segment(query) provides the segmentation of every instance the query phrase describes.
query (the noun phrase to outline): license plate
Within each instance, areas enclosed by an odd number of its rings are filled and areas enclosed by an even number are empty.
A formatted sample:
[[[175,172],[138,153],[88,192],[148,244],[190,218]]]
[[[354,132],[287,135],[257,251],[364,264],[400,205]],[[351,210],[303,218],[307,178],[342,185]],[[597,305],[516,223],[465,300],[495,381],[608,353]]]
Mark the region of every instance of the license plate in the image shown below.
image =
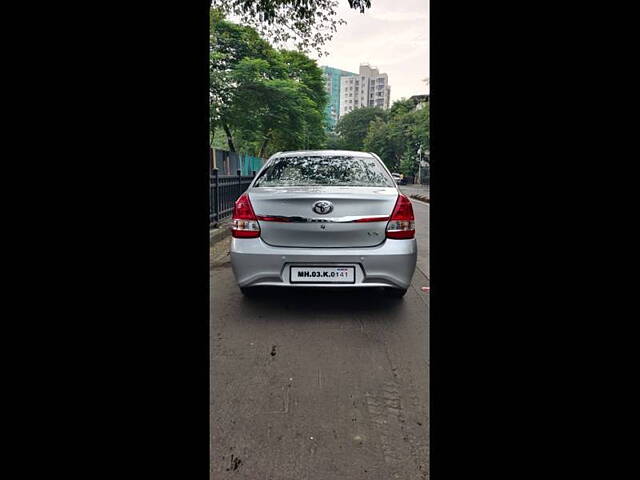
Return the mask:
[[[290,270],[290,283],[355,283],[355,267],[351,266],[341,267],[319,267],[312,266],[298,267],[292,266]]]

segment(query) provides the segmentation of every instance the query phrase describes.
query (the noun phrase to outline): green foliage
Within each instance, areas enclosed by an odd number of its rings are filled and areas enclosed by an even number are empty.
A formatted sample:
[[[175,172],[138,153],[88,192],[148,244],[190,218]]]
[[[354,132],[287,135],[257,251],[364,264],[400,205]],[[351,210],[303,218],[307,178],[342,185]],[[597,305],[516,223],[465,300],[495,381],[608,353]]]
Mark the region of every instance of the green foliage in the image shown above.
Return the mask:
[[[347,23],[342,19],[336,19],[337,0],[211,0],[212,8],[227,15],[231,14],[238,18],[242,24],[253,28],[266,38],[281,46],[291,41],[295,42],[297,49],[306,52],[314,48],[320,56],[327,53],[323,51],[323,45],[331,39],[337,30],[337,26]],[[371,0],[348,0],[350,7],[364,13],[365,9],[371,6]]]
[[[321,70],[316,63],[301,52],[276,50],[260,37],[254,29],[226,21],[217,10],[211,16],[210,87],[210,104],[211,144],[219,144],[220,134],[216,131],[223,128],[227,141],[227,148],[260,156],[267,156],[276,151],[309,148],[319,148],[325,141],[322,113],[327,101]]]
[[[328,95],[324,87],[325,83],[322,70],[318,66],[316,61],[311,59],[299,51],[281,50],[280,52],[282,61],[286,67],[289,78],[299,83],[304,89],[304,93],[315,102],[319,109],[324,109],[328,101]]]
[[[407,151],[403,155],[401,159],[398,171],[406,176],[415,176],[418,171],[418,162],[413,154]]]
[[[336,127],[336,131],[340,137],[345,149],[358,151],[363,149],[363,141],[367,135],[370,123],[377,119],[385,119],[386,115],[384,110],[378,107],[366,107],[356,109],[341,117]]]
[[[390,122],[386,122],[382,119],[377,119],[370,124],[368,132],[364,138],[363,147],[367,151],[372,151],[378,155],[392,172],[398,171],[400,159],[405,149],[402,132],[398,129],[396,125]]]
[[[332,150],[341,150],[345,149],[344,143],[339,135],[333,132],[327,132],[326,143],[324,148]]]
[[[377,120],[371,123],[363,143],[364,149],[378,154],[391,171],[398,171],[406,175],[414,175],[418,167],[417,151],[422,145],[422,151],[430,149],[429,128],[429,110],[428,106],[417,111],[414,101],[402,99],[392,105],[385,120]]]
[[[328,97],[324,85],[323,73],[315,61],[311,59],[301,52],[295,51],[282,50],[279,54],[286,69],[288,79],[296,84],[300,98],[305,105],[301,144],[303,149],[320,148],[325,141],[324,117],[323,113],[328,101]],[[280,150],[287,150],[292,149],[282,144]],[[292,148],[299,148],[298,144]]]
[[[414,109],[416,105],[414,101],[409,99],[403,98],[394,102],[388,112],[389,118],[394,118],[399,117],[410,112]]]

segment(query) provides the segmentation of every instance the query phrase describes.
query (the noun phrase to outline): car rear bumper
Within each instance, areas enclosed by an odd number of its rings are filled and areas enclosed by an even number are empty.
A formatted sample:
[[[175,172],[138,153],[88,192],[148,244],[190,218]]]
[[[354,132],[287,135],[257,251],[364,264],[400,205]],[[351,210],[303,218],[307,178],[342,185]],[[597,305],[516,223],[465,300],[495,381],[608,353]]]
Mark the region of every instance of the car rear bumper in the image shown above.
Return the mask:
[[[274,247],[267,244],[259,238],[252,239],[232,238],[230,251],[232,267],[236,279],[240,287],[259,286],[317,287],[385,287],[408,288],[416,266],[417,252],[416,239],[402,240],[388,239],[379,246],[358,248],[308,248]],[[355,266],[355,284],[341,284],[289,283],[290,267],[294,265]]]

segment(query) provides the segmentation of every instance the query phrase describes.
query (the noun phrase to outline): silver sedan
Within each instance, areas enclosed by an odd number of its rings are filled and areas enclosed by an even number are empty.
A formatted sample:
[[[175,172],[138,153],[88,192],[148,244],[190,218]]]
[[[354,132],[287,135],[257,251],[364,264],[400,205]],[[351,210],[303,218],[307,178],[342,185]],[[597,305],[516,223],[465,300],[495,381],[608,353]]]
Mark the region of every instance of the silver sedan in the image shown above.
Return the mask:
[[[408,198],[400,192],[388,169],[376,154],[350,151],[299,151],[274,154],[265,164],[247,190],[236,202],[233,217],[230,255],[234,274],[242,293],[249,295],[262,286],[299,287],[352,287],[367,288],[382,287],[392,296],[401,297],[406,293],[415,269],[417,254],[413,209]]]

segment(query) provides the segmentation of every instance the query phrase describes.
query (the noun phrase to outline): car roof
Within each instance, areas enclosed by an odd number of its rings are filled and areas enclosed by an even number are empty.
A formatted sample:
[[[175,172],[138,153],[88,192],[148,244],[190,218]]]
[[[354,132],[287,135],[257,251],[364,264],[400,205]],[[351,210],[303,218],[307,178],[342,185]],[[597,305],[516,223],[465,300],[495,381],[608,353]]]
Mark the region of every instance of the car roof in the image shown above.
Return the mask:
[[[274,158],[279,157],[302,156],[302,155],[309,156],[345,156],[374,157],[371,153],[367,152],[344,150],[305,150],[301,151],[292,151],[280,152],[274,155]]]

